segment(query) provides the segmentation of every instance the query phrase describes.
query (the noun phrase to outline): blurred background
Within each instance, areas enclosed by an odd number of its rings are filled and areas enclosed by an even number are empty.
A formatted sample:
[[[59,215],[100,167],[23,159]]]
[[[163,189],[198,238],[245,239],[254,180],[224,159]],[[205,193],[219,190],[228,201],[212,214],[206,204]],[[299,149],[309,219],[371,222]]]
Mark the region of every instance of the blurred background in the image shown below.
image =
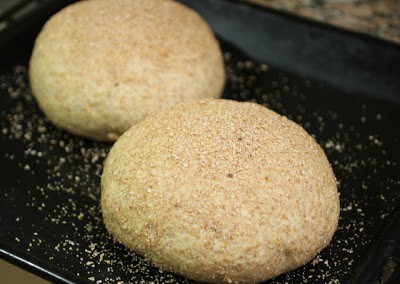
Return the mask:
[[[354,31],[369,34],[392,42],[400,43],[400,0],[248,0],[248,2],[252,2],[260,5],[287,12],[307,18]]]
[[[5,261],[0,259],[0,267],[1,283],[14,284],[26,283],[35,284],[44,284],[51,283],[47,281],[22,269],[15,266]]]

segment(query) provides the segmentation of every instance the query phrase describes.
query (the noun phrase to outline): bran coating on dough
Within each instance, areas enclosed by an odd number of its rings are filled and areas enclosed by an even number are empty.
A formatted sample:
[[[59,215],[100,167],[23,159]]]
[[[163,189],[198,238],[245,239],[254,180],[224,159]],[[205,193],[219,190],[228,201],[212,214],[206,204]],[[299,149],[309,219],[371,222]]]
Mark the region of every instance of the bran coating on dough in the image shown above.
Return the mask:
[[[36,39],[30,62],[30,81],[32,92],[44,113],[58,126],[72,133],[95,140],[114,141],[125,131],[151,113],[178,103],[198,99],[219,97],[223,89],[225,81],[225,73],[222,55],[218,42],[206,22],[195,12],[179,3],[168,0],[85,0],[68,6],[49,19]]]
[[[340,208],[335,176],[323,150],[305,130],[295,123],[264,107],[256,104],[221,100],[206,100],[187,104],[183,104],[149,117],[131,128],[115,143],[106,160],[102,177],[101,205],[105,226],[115,239],[162,268],[195,280],[213,283],[257,283],[294,269],[310,260],[329,243],[337,227]]]

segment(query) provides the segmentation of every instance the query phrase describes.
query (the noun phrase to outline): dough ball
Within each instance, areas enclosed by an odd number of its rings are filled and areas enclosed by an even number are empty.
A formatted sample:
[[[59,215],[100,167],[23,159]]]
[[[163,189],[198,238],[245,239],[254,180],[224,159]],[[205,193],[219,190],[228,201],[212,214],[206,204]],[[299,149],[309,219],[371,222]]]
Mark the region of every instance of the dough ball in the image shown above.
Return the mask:
[[[30,80],[32,91],[44,113],[58,126],[74,134],[101,141],[113,141],[134,124],[140,121],[151,113],[174,104],[204,98],[217,98],[223,90],[225,79],[223,59],[219,44],[205,21],[195,12],[177,2],[165,0],[89,0],[78,2],[67,7],[50,18],[36,39],[30,63]]]
[[[105,226],[117,241],[150,260],[157,266],[195,280],[214,283],[248,283],[261,282],[298,267],[310,260],[329,243],[337,227],[339,215],[339,197],[334,174],[323,151],[310,135],[297,124],[258,104],[210,99],[176,106],[157,115],[151,116],[128,130],[113,146],[106,160],[102,177],[101,205]]]

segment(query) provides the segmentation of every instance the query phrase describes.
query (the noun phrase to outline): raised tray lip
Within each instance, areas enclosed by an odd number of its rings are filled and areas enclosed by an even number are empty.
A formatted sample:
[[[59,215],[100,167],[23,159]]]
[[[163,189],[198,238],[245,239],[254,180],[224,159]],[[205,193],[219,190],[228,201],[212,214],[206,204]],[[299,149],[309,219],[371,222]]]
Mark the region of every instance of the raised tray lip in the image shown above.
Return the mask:
[[[83,278],[81,278],[50,263],[34,256],[17,248],[6,243],[0,240],[0,258],[19,267],[53,283],[64,283],[68,284],[79,283],[91,283]]]
[[[278,9],[272,8],[274,7],[264,6],[251,0],[227,0],[225,1],[236,2],[258,9],[264,10],[271,14],[275,14],[279,16],[294,20],[298,22],[315,26],[316,25],[322,27],[323,29],[341,33],[346,34],[351,37],[355,37],[363,39],[374,42],[374,44],[381,44],[394,47],[400,49],[400,43],[395,42],[382,37],[374,36],[373,34],[367,33],[360,31],[348,29],[344,27],[339,26],[330,24],[328,22],[320,21],[316,19],[306,17],[295,13],[288,10]]]
[[[261,63],[265,62],[294,73],[302,74],[324,82],[329,77],[329,84],[340,89],[344,87],[350,94],[364,95],[399,104],[400,98],[400,45],[370,35],[344,29],[281,11],[275,10],[248,2],[227,0],[205,0],[201,1],[179,0],[184,4],[194,9],[207,20],[216,34],[245,51],[248,55]],[[235,5],[237,10],[241,9],[241,15],[246,16],[246,26],[250,26],[246,33],[240,33],[244,21],[235,21],[235,15],[229,14],[224,8],[228,5]],[[267,25],[255,25],[263,16],[275,24],[281,24],[279,32]],[[282,33],[293,36],[286,43],[278,40],[283,38]],[[300,46],[303,54],[297,55]],[[311,57],[317,57],[322,60],[317,61]],[[224,20],[220,21],[222,11]],[[265,53],[269,56],[266,61]],[[263,37],[256,36],[263,33]],[[309,45],[310,40],[314,43]]]
[[[0,257],[5,260],[31,272],[50,281],[58,283],[91,283],[87,280],[79,277],[48,262],[42,260],[7,243],[0,240]],[[355,39],[369,42],[382,48],[387,48],[395,50],[400,53],[400,45],[383,39],[360,33],[344,29],[294,15],[290,13],[275,10],[255,4],[246,2],[242,0],[203,0],[203,3],[216,1],[229,3],[232,5],[239,5],[260,11],[264,13],[269,13],[284,20],[289,19],[295,22],[299,22],[311,27],[316,27],[319,29],[333,32],[342,35],[346,38]],[[384,232],[391,232],[391,228],[396,227],[400,222],[393,223],[389,221]],[[42,14],[40,19],[35,19],[38,21],[45,17],[50,17],[54,12],[50,8],[51,14]],[[17,37],[23,36],[26,31],[25,29],[20,29]],[[230,41],[230,39],[223,36],[219,30],[214,30],[219,36]],[[186,4],[191,0],[178,0]],[[381,242],[387,240],[383,236]],[[377,245],[375,244],[372,249],[376,249]],[[368,283],[366,282],[353,282],[356,283]],[[400,91],[399,93],[399,100],[400,98]]]

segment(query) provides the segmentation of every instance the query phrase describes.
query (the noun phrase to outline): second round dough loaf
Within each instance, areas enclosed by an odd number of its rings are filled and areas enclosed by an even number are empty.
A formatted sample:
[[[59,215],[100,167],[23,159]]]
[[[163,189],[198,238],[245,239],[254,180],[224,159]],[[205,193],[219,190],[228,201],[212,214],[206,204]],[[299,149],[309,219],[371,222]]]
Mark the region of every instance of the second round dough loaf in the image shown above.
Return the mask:
[[[176,2],[168,0],[87,0],[70,5],[56,14],[47,22],[36,40],[30,63],[30,79],[32,91],[44,113],[58,126],[78,135],[97,140],[114,141],[132,125],[138,122],[151,113],[176,103],[202,98],[217,98],[222,91],[225,80],[223,60],[219,45],[208,25],[197,13]]]
[[[295,123],[260,105],[222,100],[206,100],[179,105],[147,118],[124,133],[114,145],[106,160],[102,177],[101,205],[105,226],[115,239],[154,262],[159,267],[196,280],[215,283],[255,283],[263,281],[305,264],[329,243],[337,227],[339,214],[339,198],[334,174],[323,151],[308,133]]]

